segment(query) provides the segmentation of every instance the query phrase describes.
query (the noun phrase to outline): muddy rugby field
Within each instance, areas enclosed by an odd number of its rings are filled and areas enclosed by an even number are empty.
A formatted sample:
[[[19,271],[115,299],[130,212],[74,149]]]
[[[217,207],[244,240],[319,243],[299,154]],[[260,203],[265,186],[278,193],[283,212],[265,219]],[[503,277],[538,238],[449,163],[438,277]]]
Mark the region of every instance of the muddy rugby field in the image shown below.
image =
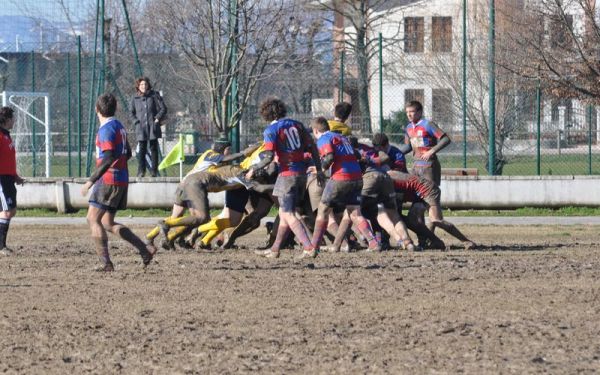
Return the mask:
[[[460,226],[465,233],[484,246],[482,251],[464,252],[454,240],[441,236],[453,248],[449,251],[324,254],[311,261],[295,262],[289,250],[276,260],[261,259],[248,250],[265,241],[264,229],[240,241],[247,249],[198,253],[188,251],[160,252],[145,273],[133,249],[111,237],[111,249],[117,272],[110,274],[93,273],[96,259],[86,226],[13,225],[8,240],[18,254],[0,259],[0,373],[76,374],[81,373],[171,374],[240,373],[367,373],[371,374],[426,373],[597,373],[600,369],[600,226]],[[134,226],[136,233],[143,234],[149,227]]]

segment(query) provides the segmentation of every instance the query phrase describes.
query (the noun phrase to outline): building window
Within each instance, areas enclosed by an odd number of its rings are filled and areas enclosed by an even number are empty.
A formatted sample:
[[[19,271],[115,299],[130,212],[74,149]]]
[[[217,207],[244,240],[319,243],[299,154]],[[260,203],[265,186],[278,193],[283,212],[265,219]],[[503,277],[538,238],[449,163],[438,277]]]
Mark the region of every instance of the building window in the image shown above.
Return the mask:
[[[452,17],[432,17],[432,33],[431,37],[432,45],[432,52],[452,52]]]
[[[407,53],[420,53],[424,52],[424,17],[405,17],[404,20],[404,51]]]
[[[432,89],[432,120],[433,120],[441,124],[451,124],[454,120],[452,102],[452,89]]]
[[[404,94],[404,98],[405,104],[407,104],[411,101],[419,101],[422,105],[424,102],[424,90],[422,89],[405,89]]]
[[[566,15],[564,20],[561,18],[551,21],[551,34],[550,39],[552,48],[568,48],[572,46],[572,38],[570,34],[573,29],[573,15]]]

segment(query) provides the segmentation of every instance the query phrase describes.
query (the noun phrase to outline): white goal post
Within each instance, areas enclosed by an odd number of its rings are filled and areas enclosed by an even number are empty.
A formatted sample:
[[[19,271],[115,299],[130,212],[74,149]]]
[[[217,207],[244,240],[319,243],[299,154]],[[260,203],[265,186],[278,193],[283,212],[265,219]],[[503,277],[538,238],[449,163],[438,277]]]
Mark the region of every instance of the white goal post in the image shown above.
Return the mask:
[[[51,177],[51,160],[50,153],[52,148],[51,139],[51,131],[50,108],[49,94],[45,92],[17,92],[5,91],[0,93],[2,100],[2,106],[11,106],[15,108],[20,112],[32,119],[36,122],[44,126],[45,134],[45,177]],[[30,98],[33,100],[40,98],[44,98],[44,119],[42,120],[29,111],[29,106],[24,107],[14,99],[19,98]]]

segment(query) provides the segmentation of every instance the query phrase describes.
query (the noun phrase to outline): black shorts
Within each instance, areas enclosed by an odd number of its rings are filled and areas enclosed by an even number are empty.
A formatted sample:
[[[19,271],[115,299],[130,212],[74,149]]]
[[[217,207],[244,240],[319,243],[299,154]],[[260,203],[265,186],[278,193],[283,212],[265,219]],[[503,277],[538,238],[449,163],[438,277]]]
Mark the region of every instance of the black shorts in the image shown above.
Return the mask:
[[[249,191],[245,188],[237,188],[239,189],[229,190],[225,191],[225,207],[226,207],[237,212],[243,213],[245,211],[245,207],[248,201],[249,197]]]
[[[302,199],[304,199],[304,194],[306,189],[307,175],[289,176],[283,176],[279,175],[274,186],[273,195],[278,198],[280,210],[283,212],[294,212],[300,205]]]
[[[15,183],[15,176],[11,175],[0,175],[0,211],[9,211],[17,207],[17,193]]]
[[[89,201],[90,205],[110,212],[114,212],[125,209],[127,205],[127,197],[128,187],[127,185],[123,186],[112,185],[96,182],[93,186],[91,195]]]
[[[379,172],[368,172],[363,175],[363,187],[361,193],[362,197],[367,197],[371,202],[375,201],[378,204],[382,204],[384,208],[393,210],[397,209],[395,187],[394,189],[394,184],[391,178],[387,173]]]
[[[342,181],[344,180],[333,180],[331,179],[327,181],[323,192],[320,203],[332,208],[337,213],[341,212],[348,206],[356,206],[360,205],[360,199],[362,187],[362,180]]]

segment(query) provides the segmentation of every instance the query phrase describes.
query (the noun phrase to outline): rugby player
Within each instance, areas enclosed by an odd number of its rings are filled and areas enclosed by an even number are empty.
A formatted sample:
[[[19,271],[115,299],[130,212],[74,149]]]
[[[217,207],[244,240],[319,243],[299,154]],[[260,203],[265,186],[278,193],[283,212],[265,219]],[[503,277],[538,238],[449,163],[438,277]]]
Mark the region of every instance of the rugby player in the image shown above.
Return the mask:
[[[0,255],[8,256],[13,254],[13,250],[6,246],[6,240],[9,229],[11,218],[15,216],[17,208],[17,193],[15,184],[23,184],[25,180],[18,175],[17,170],[15,146],[10,135],[10,131],[14,125],[14,112],[12,108],[3,106],[0,110]]]
[[[127,227],[114,221],[117,210],[126,209],[128,185],[128,173],[127,162],[131,155],[131,151],[127,138],[126,130],[120,122],[113,117],[117,108],[116,98],[111,94],[103,94],[97,100],[95,108],[100,125],[96,138],[96,169],[81,189],[81,195],[87,196],[89,189],[92,188],[87,215],[87,219],[101,264],[97,271],[110,272],[114,271],[114,266],[110,258],[108,247],[107,230],[133,245],[137,249],[142,259],[144,267],[150,263],[156,250],[151,244],[146,244]]]
[[[247,180],[251,180],[255,171],[269,165],[277,155],[280,171],[276,180],[273,192],[279,202],[279,208],[280,224],[277,230],[276,240],[271,249],[257,253],[260,255],[271,258],[278,258],[281,244],[288,236],[291,230],[303,247],[303,256],[315,257],[317,253],[296,211],[305,192],[307,179],[306,173],[307,165],[304,156],[304,151],[309,151],[315,164],[319,181],[324,180],[318,155],[312,139],[303,124],[295,120],[286,118],[287,110],[285,105],[280,99],[272,98],[263,102],[260,107],[260,113],[263,119],[270,122],[264,132],[265,151],[263,160],[251,168],[246,175]]]
[[[395,188],[403,192],[404,201],[413,203],[408,215],[409,221],[413,221],[420,220],[423,214],[422,209],[429,209],[429,217],[431,225],[435,228],[439,227],[462,242],[463,245],[466,250],[476,249],[476,244],[469,239],[454,225],[443,218],[440,200],[440,191],[439,187],[429,180],[423,177],[394,171],[387,172],[393,179]],[[441,243],[437,242],[432,246],[437,247],[441,247]],[[423,205],[415,205],[414,203],[423,203]],[[419,225],[419,223],[414,224]]]
[[[368,240],[369,246],[368,251],[380,251],[380,245],[376,239],[369,223],[361,214],[360,203],[361,190],[363,186],[361,169],[352,147],[347,138],[337,133],[330,131],[327,120],[321,116],[310,122],[322,160],[322,166],[326,169],[331,168],[331,177],[326,184],[319,204],[312,241],[314,250],[310,253],[304,252],[304,256],[316,256],[320,244],[329,222],[329,213],[333,211],[336,215],[340,216],[346,210],[361,234]]]
[[[436,154],[451,143],[450,138],[433,122],[422,117],[423,113],[423,109],[422,104],[418,101],[410,101],[405,108],[409,122],[406,127],[405,143],[410,147],[402,151],[409,152],[412,148],[414,160],[412,173],[433,182],[436,186],[440,186],[441,174],[441,167]]]

